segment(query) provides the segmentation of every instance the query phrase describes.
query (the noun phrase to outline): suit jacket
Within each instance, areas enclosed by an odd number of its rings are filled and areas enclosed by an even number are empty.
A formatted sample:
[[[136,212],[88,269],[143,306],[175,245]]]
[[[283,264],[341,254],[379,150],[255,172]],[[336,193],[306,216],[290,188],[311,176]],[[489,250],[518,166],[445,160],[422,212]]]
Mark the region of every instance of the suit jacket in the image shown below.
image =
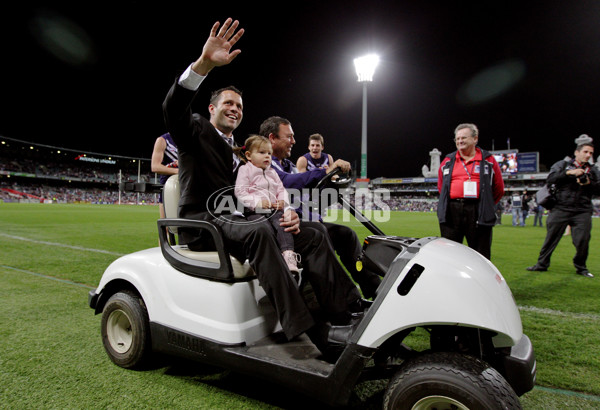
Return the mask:
[[[222,189],[234,186],[234,177],[232,159],[232,148],[223,139],[211,123],[205,118],[197,114],[192,114],[191,105],[198,91],[188,90],[180,86],[177,78],[167,95],[163,104],[163,113],[167,129],[178,147],[179,163],[179,176],[181,191],[178,213],[180,217],[208,220],[212,218],[207,211],[214,211],[215,203],[208,203],[211,195]]]

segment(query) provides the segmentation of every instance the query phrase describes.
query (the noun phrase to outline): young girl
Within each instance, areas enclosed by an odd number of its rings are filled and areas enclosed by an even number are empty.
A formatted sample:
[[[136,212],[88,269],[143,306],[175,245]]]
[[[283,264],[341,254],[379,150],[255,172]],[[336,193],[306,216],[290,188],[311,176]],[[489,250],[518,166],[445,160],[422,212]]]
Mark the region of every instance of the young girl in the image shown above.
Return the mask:
[[[294,244],[292,234],[284,231],[284,228],[280,226],[279,221],[283,216],[284,207],[289,206],[289,200],[287,192],[277,174],[271,167],[272,147],[270,142],[267,138],[255,134],[245,141],[245,158],[248,162],[239,168],[236,183],[235,194],[245,207],[254,213],[246,216],[250,220],[266,217],[275,230],[278,242],[284,259],[288,267],[297,279],[298,271],[297,261],[299,255],[294,252]]]

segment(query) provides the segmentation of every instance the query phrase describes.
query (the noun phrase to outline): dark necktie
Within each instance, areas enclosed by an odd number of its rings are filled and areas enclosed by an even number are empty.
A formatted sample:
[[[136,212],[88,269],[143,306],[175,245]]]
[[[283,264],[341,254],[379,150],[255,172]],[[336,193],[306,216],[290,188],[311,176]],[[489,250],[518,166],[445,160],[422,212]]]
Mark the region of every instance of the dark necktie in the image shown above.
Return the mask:
[[[240,160],[239,159],[235,153],[232,154],[233,158],[233,161],[232,166],[234,171],[235,171],[238,165]],[[222,137],[228,145],[230,145],[232,148],[235,147],[235,143],[233,139],[234,138],[229,138],[225,136],[222,136]]]

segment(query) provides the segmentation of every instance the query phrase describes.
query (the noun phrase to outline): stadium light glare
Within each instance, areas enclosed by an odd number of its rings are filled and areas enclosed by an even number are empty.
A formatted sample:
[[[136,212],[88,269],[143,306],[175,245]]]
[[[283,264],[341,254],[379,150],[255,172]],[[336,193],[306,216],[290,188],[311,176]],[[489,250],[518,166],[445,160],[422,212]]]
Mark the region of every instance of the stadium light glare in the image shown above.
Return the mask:
[[[379,56],[375,54],[370,54],[365,56],[354,59],[354,63],[359,82],[369,82],[373,81],[373,77],[375,70],[379,63]]]
[[[373,81],[373,77],[375,70],[379,63],[379,55],[371,54],[354,59],[354,63],[359,82],[363,82],[362,124],[361,151],[361,179],[367,179],[367,83]]]

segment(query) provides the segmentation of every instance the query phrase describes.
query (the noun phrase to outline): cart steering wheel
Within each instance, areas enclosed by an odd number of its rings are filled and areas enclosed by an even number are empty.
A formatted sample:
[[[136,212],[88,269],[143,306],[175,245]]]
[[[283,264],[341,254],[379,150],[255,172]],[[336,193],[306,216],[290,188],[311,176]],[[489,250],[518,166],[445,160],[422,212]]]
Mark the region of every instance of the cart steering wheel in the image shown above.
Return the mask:
[[[334,171],[328,173],[316,184],[315,188],[320,190],[324,188],[332,187],[338,189],[346,188],[353,181],[348,173],[344,173],[341,168],[337,167]],[[337,176],[340,178],[333,178]]]

